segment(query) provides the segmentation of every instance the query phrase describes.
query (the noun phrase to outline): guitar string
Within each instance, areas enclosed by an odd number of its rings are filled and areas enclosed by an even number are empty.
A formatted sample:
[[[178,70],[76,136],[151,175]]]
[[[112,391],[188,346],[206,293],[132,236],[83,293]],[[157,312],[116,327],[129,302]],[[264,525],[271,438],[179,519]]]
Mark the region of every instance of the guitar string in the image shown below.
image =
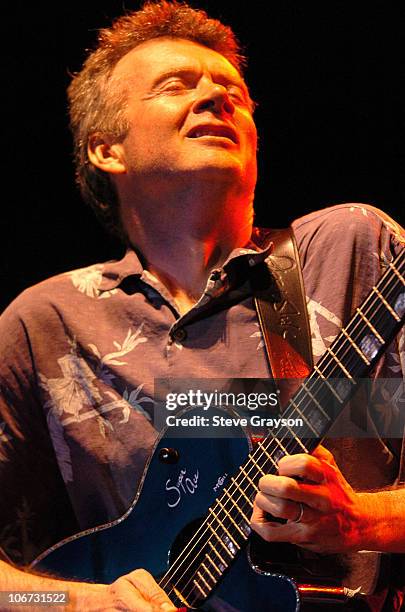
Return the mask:
[[[227,512],[226,505],[230,501],[231,501],[231,505],[230,510],[232,510],[236,505],[236,507],[240,512],[240,509],[237,502],[243,497],[240,494],[238,499],[235,504],[235,500],[231,499],[230,498],[233,498],[233,493],[228,492],[229,496],[229,499],[227,495],[227,499],[224,500],[225,503],[223,504],[219,511],[223,511]],[[242,477],[242,481],[241,483],[237,483],[237,479],[239,475],[235,478],[234,477],[235,488],[237,488],[242,484],[243,480],[247,480],[246,477]],[[253,458],[257,451],[261,450],[257,447],[253,453],[244,464],[245,465]],[[371,295],[374,297],[374,292],[372,292],[369,297],[363,305],[363,311],[366,307],[366,305],[369,310],[370,306],[371,305],[367,305],[367,300],[368,302]],[[347,342],[344,342],[342,346],[335,348],[335,355],[340,350],[346,346]],[[372,306],[379,303],[381,308],[381,300],[379,299],[374,299],[373,302]],[[274,442],[276,445],[278,440],[273,437],[266,441],[271,442],[269,443]],[[285,444],[285,448],[287,451],[287,447],[291,442],[292,441],[290,437],[288,437],[288,441],[286,445]],[[349,327],[348,325],[347,330],[350,336],[352,336],[354,330],[349,333]],[[341,371],[340,367],[334,367],[335,371]],[[271,459],[266,457],[266,461],[264,462],[268,463]],[[251,469],[255,467],[254,463],[251,467],[248,474],[248,476],[251,470]],[[310,377],[305,381],[307,385],[307,383],[310,382]],[[284,441],[286,437],[282,437],[280,441]],[[348,350],[352,348],[349,342]],[[321,363],[319,362],[317,367],[321,367]],[[246,504],[243,509],[249,512],[249,510],[246,510]],[[291,432],[294,437],[296,436],[291,431],[290,429],[290,434]],[[235,532],[232,535],[238,536]],[[384,312],[384,309],[381,309],[381,312]],[[257,476],[260,472],[258,470],[258,473],[256,476],[257,479]],[[182,553],[186,552],[185,548]],[[271,449],[267,449],[266,456],[268,451],[269,450]],[[177,559],[175,563],[177,563],[179,559]],[[205,535],[201,533],[200,540],[202,535]],[[304,400],[306,396],[308,395],[304,395]],[[225,498],[223,494],[222,499]],[[220,498],[218,498],[220,502],[221,503],[221,502]],[[214,517],[216,518],[215,514],[214,512]],[[286,429],[289,430],[288,426]],[[282,414],[284,415],[286,411]],[[212,527],[212,522],[210,524]],[[386,291],[384,288],[384,292]],[[367,316],[366,314],[365,312],[365,316]],[[358,323],[356,326],[358,327]],[[346,349],[346,353],[348,352]],[[232,505],[232,501],[234,502]],[[205,530],[206,534],[207,530]],[[171,569],[173,569],[173,565],[172,567]],[[171,573],[169,569],[169,573]],[[361,321],[358,322],[361,323]],[[253,479],[255,478],[254,476]],[[215,506],[215,501],[214,504]],[[242,514],[244,513],[243,511]]]
[[[379,303],[379,300],[374,300],[375,303]],[[223,507],[226,512],[226,506],[225,506],[222,504]],[[268,459],[266,459],[266,462],[270,460]],[[228,501],[230,500],[226,500],[225,504]],[[273,441],[273,440],[274,439],[270,440],[270,442]],[[239,496],[238,500],[238,502],[240,498]],[[230,496],[231,497],[232,497],[231,493]],[[351,346],[347,347],[350,348],[350,347]],[[283,438],[282,438],[283,440],[285,439]],[[364,308],[365,304],[363,307]],[[236,505],[238,508],[237,504]],[[253,465],[252,467],[254,467]],[[382,310],[383,312],[383,309]],[[231,508],[232,510],[232,507]],[[211,524],[212,526],[212,523]]]
[[[376,303],[380,303],[380,300],[374,300],[373,306]],[[366,302],[363,306],[363,310],[366,305]],[[266,462],[270,461],[268,460],[270,459],[266,459]],[[270,442],[275,440],[273,439],[271,439]],[[239,497],[238,500],[239,502],[239,499],[242,497]],[[241,479],[243,480],[246,478]],[[281,439],[284,440],[284,438]],[[235,484],[238,485],[238,483]],[[232,496],[231,493],[230,495]],[[228,501],[230,500],[225,500]],[[254,467],[253,465],[252,467]],[[235,480],[237,480],[236,478]],[[383,309],[382,310],[383,312]]]

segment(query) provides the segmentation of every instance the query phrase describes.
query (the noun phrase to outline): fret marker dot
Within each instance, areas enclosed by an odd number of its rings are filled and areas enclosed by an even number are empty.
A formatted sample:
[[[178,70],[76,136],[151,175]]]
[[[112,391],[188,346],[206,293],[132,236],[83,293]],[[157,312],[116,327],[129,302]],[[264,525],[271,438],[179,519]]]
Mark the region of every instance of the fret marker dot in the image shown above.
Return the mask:
[[[401,317],[404,315],[405,311],[405,292],[401,292],[403,293],[400,293],[395,302],[394,307],[395,312]]]
[[[370,334],[366,336],[362,339],[360,343],[360,347],[363,352],[369,360],[372,360],[378,352],[379,348],[380,348],[380,344],[376,337]]]

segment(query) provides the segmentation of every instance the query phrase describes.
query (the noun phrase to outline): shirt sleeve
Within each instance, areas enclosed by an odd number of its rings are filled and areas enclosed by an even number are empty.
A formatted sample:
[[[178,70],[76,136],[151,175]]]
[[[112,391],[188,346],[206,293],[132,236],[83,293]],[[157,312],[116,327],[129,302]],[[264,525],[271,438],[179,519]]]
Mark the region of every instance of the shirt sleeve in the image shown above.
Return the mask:
[[[28,297],[20,297],[0,316],[0,526],[0,546],[9,559],[19,565],[28,564],[41,552],[70,532],[74,531],[74,520],[69,500],[61,478],[48,431],[45,415],[39,401],[35,368],[35,357],[32,353],[27,323],[29,319]]]
[[[297,239],[303,271],[311,328],[315,363],[332,342],[343,326],[347,325],[355,310],[366,297],[385,271],[404,247],[405,235],[400,225],[383,212],[369,205],[357,204],[344,204],[330,207],[310,214],[294,222],[293,226]],[[381,358],[367,382],[368,410],[370,430],[365,429],[364,434],[383,439],[398,462],[404,431],[404,382],[405,360],[404,332],[403,328]],[[348,455],[346,447],[342,455]],[[357,429],[358,435],[363,434]]]

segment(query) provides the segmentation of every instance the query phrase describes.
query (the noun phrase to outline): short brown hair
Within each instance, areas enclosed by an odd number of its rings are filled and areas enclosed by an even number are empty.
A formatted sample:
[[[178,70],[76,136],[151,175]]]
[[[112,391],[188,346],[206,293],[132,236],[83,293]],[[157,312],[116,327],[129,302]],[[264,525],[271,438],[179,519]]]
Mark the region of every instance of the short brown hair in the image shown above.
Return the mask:
[[[120,222],[118,197],[114,186],[108,174],[95,167],[88,159],[87,150],[89,136],[97,131],[112,136],[118,141],[124,138],[129,128],[125,111],[126,91],[108,86],[114,68],[118,61],[132,49],[145,41],[164,36],[187,39],[204,45],[220,53],[241,72],[245,61],[239,44],[231,28],[210,17],[202,9],[194,9],[182,2],[165,0],[155,1],[147,0],[141,9],[124,15],[115,20],[110,28],[100,30],[96,49],[89,54],[80,72],[75,75],[68,89],[70,120],[74,141],[74,150],[77,181],[84,199],[90,204],[103,224],[112,232],[124,238],[124,233]]]

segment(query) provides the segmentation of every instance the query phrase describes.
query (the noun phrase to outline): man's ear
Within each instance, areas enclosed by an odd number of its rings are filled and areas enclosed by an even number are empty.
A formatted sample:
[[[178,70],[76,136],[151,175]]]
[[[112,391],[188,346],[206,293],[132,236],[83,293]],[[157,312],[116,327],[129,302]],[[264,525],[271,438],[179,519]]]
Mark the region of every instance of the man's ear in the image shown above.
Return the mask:
[[[97,133],[91,135],[88,142],[87,153],[89,159],[93,165],[106,172],[114,174],[122,174],[126,172],[126,166],[124,161],[124,157],[121,145],[118,143],[111,143],[107,137],[101,134]]]

